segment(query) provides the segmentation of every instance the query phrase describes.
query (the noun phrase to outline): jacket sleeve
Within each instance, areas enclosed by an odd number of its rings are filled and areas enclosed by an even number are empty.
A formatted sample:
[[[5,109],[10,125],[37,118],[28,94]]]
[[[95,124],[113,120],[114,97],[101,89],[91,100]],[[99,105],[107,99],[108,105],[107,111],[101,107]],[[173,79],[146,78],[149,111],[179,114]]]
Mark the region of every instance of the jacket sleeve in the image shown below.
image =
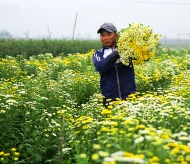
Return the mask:
[[[105,73],[109,71],[119,57],[118,51],[114,51],[109,55],[105,58],[102,56],[96,51],[93,56],[93,60],[96,71],[97,71],[101,73]]]

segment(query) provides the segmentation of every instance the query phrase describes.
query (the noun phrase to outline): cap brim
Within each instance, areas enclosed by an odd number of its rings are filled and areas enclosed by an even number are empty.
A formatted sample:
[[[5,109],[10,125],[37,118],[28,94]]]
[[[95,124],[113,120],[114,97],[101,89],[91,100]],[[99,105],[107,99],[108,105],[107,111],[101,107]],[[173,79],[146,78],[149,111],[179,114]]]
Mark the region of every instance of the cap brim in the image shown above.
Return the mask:
[[[102,29],[103,30],[110,32],[114,32],[114,31],[103,28],[100,28],[97,32],[97,33],[101,33]]]

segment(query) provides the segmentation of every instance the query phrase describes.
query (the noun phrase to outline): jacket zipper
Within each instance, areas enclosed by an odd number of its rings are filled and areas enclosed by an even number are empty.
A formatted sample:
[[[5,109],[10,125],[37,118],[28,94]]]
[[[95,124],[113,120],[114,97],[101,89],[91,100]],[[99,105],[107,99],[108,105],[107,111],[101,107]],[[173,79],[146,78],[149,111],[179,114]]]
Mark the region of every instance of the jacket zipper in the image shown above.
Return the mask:
[[[121,97],[120,84],[118,71],[117,66],[115,66],[116,74],[118,87],[119,98],[122,99]]]
[[[118,88],[119,98],[122,99],[121,97],[120,84],[118,70],[116,65],[115,64],[115,69],[116,73],[117,81]],[[115,49],[112,49],[112,53],[114,50]]]

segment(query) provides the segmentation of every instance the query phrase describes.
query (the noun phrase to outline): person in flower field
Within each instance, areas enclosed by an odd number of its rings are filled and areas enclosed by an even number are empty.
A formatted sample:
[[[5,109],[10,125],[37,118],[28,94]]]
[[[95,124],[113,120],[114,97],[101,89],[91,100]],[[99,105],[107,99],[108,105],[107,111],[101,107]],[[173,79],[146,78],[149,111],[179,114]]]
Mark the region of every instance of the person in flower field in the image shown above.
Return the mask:
[[[127,97],[131,94],[136,92],[135,76],[134,72],[134,68],[132,63],[131,61],[130,66],[123,65],[120,59],[121,54],[118,53],[117,48],[117,37],[118,39],[117,29],[114,24],[109,22],[104,22],[100,27],[97,32],[100,36],[100,40],[102,44],[102,48],[100,50],[96,50],[92,57],[95,68],[100,74],[100,86],[101,92],[104,97],[103,104],[107,104],[109,101],[122,100],[126,100]]]

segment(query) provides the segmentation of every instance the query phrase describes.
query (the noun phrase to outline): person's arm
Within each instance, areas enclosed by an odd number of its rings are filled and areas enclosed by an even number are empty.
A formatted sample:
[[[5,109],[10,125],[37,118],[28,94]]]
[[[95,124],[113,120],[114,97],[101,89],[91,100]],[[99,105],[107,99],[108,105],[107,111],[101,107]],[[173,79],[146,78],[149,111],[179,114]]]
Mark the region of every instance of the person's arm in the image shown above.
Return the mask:
[[[114,64],[119,57],[118,51],[113,51],[112,53],[105,58],[100,56],[98,52],[95,52],[93,56],[93,59],[94,65],[96,69],[96,71],[101,72],[99,73],[104,73],[110,70],[110,69]]]

